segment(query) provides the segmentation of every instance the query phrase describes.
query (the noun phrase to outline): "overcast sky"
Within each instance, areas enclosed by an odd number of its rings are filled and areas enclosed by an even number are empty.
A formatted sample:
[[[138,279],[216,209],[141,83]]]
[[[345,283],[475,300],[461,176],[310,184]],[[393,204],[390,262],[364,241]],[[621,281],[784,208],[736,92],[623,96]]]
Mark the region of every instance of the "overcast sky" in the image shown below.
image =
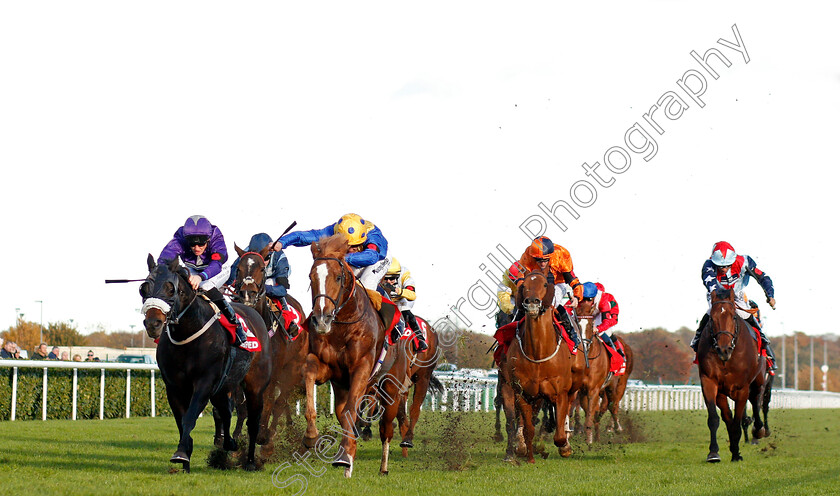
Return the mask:
[[[394,255],[413,272],[419,290],[415,312],[432,320],[459,312],[473,330],[492,332],[481,281],[491,288],[497,272],[487,255],[501,259],[498,244],[518,258],[530,240],[524,230],[540,230],[570,250],[581,281],[601,281],[620,303],[619,329],[694,327],[707,306],[699,272],[715,241],[729,240],[738,252],[751,255],[775,283],[778,310],[771,312],[754,282],[746,294],[761,303],[769,334],[836,332],[830,310],[835,291],[831,266],[837,252],[837,140],[840,133],[840,34],[828,3],[635,1],[629,2],[427,2],[396,5],[392,2],[5,2],[0,9],[0,150],[4,283],[0,288],[0,330],[13,325],[17,308],[29,320],[49,322],[73,320],[81,331],[142,329],[138,284],[104,285],[104,278],[145,278],[147,253],[155,256],[189,215],[204,214],[224,232],[230,252],[261,230],[277,237],[294,219],[304,229],[322,228],[348,212],[357,212],[381,228]],[[291,247],[292,294],[308,306],[309,249]],[[565,232],[543,212],[563,200],[575,209],[576,219],[561,207],[556,212]],[[717,80],[697,60],[714,47],[731,65],[711,54],[708,63]],[[601,164],[589,177],[581,164]]]

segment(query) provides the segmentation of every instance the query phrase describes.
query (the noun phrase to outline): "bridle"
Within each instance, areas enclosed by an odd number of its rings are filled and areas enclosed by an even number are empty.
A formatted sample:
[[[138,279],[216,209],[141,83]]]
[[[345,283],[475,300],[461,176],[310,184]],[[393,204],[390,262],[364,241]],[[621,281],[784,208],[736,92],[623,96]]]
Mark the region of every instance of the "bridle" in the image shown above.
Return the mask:
[[[543,302],[543,298],[524,298],[521,306],[527,310],[526,306],[533,305],[538,305],[539,311],[538,315],[540,316],[546,311],[546,307]],[[532,275],[537,275],[541,277],[546,280],[546,285],[548,285],[548,279],[543,272],[532,272],[525,276],[526,278]]]
[[[537,359],[529,357],[525,351],[521,338],[522,333],[519,328],[517,328],[516,337],[521,352],[524,358],[533,363],[540,363],[545,362],[554,358],[560,349],[561,339],[558,337],[556,347],[552,354],[545,358]],[[543,303],[543,299],[539,298],[525,298],[522,303],[523,308],[527,305],[535,305],[539,304],[539,312],[538,316],[542,316],[547,308]],[[538,275],[545,279],[547,285],[549,281],[543,272],[533,272],[525,276],[526,278],[533,274],[534,275]]]
[[[320,298],[325,298],[333,304],[333,309],[328,315],[334,323],[341,324],[350,324],[355,323],[361,320],[362,316],[354,321],[344,322],[336,320],[337,315],[354,296],[356,284],[355,278],[350,270],[345,265],[343,260],[333,257],[316,257],[314,262],[323,261],[334,261],[338,263],[341,269],[341,273],[338,278],[340,288],[337,297],[333,298],[329,295],[325,293],[315,294],[312,298],[312,307],[315,308],[315,302]],[[352,284],[349,294],[342,300],[343,295],[346,291],[346,283],[348,274]]]
[[[220,312],[215,312],[214,316],[200,329],[192,334],[184,340],[179,341],[173,340],[169,326],[178,325],[180,320],[191,307],[198,297],[198,292],[194,291],[188,304],[178,313],[177,310],[179,299],[177,295],[181,292],[180,285],[184,280],[178,273],[172,273],[174,280],[175,296],[171,300],[153,297],[145,298],[141,311],[145,315],[150,309],[154,308],[162,312],[165,318],[163,325],[165,327],[166,335],[173,344],[178,345],[186,344],[196,339],[208,329],[220,316]],[[150,275],[146,282],[154,281]],[[176,316],[172,318],[172,314],[177,312]]]
[[[719,356],[730,354],[734,351],[740,331],[740,327],[738,323],[737,307],[733,301],[729,300],[718,300],[711,303],[710,318],[711,319],[712,310],[719,304],[728,304],[733,306],[733,322],[735,329],[734,333],[726,331],[714,331],[715,327],[713,321],[711,322],[713,331],[712,329],[711,335],[712,343]],[[722,335],[728,335],[732,337],[732,340],[729,346],[724,350],[721,349],[717,338]]]

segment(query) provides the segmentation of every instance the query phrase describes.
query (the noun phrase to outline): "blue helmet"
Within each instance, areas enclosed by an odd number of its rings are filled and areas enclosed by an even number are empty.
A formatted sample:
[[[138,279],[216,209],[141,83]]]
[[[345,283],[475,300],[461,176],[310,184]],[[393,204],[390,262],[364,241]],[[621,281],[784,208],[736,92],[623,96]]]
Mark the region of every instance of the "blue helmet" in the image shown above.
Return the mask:
[[[201,215],[193,215],[187,219],[183,227],[183,235],[188,244],[204,244],[211,236],[213,232],[213,226],[207,218]]]
[[[270,244],[274,241],[267,233],[259,233],[253,235],[250,239],[247,249],[247,251],[258,252]]]
[[[591,282],[585,282],[583,285],[583,298],[593,298],[597,295],[598,289],[595,283]]]

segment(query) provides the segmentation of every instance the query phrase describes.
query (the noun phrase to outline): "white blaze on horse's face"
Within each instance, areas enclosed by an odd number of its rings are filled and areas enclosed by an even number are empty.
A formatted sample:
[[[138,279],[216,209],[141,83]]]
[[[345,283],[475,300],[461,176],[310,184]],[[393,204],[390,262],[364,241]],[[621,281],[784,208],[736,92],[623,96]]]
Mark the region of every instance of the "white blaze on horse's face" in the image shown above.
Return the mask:
[[[328,269],[325,262],[316,267],[316,274],[317,278],[315,292],[317,294],[326,294],[326,283],[328,276]],[[325,298],[319,298],[319,303],[321,312],[323,312],[325,307]]]

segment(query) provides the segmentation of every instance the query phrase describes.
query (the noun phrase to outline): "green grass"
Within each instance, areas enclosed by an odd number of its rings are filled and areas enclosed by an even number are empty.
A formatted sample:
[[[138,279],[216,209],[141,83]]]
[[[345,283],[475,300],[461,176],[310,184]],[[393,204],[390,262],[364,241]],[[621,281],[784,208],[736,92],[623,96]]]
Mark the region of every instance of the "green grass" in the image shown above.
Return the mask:
[[[742,445],[743,463],[730,463],[724,427],[718,431],[723,463],[707,465],[708,435],[705,412],[669,412],[631,413],[626,420],[628,433],[602,436],[602,443],[588,447],[578,437],[573,440],[574,453],[570,459],[561,459],[550,440],[542,441],[550,456],[533,464],[516,466],[503,461],[504,445],[492,442],[493,414],[424,413],[419,425],[414,448],[404,460],[395,441],[391,451],[390,476],[378,476],[380,444],[377,439],[361,443],[353,478],[345,481],[343,473],[313,458],[312,468],[326,471],[317,477],[296,464],[292,452],[298,447],[299,424],[290,436],[280,436],[275,453],[266,461],[263,470],[252,474],[239,469],[225,471],[207,467],[206,459],[212,448],[212,418],[203,417],[194,432],[195,447],[191,474],[179,472],[168,461],[177,444],[177,430],[172,418],[138,418],[114,420],[0,422],[0,464],[3,468],[2,494],[153,494],[157,495],[210,494],[293,494],[303,488],[300,482],[281,489],[272,485],[272,474],[285,461],[291,465],[275,475],[278,482],[298,476],[307,483],[306,494],[323,495],[481,494],[634,494],[663,496],[677,494],[839,494],[840,479],[840,410],[788,410],[771,412],[772,436],[756,445]],[[322,433],[330,420],[321,420]]]

